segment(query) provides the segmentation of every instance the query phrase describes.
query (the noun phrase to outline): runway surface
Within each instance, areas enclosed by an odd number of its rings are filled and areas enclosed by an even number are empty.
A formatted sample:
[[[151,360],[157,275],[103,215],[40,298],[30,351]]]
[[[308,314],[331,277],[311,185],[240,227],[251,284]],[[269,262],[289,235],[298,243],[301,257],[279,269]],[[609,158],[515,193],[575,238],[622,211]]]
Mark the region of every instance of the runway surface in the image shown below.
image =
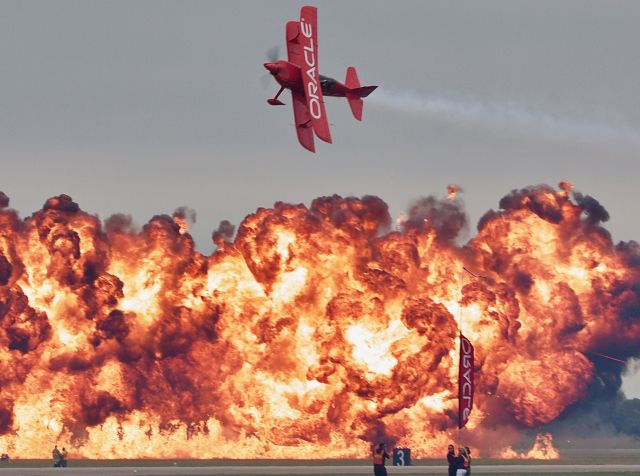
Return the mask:
[[[371,466],[221,466],[199,467],[188,466],[152,467],[129,466],[128,467],[28,468],[12,468],[6,467],[0,468],[0,476],[43,476],[67,474],[77,476],[81,475],[94,476],[153,476],[208,475],[254,475],[263,474],[268,475],[307,474],[311,475],[324,474],[373,474]],[[640,464],[628,464],[614,465],[477,465],[473,467],[473,474],[564,473],[602,472],[640,474]],[[399,467],[387,466],[389,475],[441,474],[446,476],[447,472],[446,466],[419,466]]]

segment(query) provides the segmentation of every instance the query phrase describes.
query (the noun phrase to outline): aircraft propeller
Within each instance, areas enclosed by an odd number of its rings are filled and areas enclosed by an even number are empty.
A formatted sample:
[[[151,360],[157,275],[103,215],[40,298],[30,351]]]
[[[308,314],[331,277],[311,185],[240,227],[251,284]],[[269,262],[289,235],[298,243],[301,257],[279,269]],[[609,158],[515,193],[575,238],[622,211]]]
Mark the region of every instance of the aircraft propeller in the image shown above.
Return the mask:
[[[278,61],[280,53],[280,45],[274,45],[265,52],[266,59],[271,63]],[[267,88],[270,82],[270,78],[271,74],[270,73],[266,73],[261,76],[260,80],[263,90]]]
[[[265,53],[267,60],[272,63],[276,62],[279,58],[280,52],[280,46],[278,45],[274,45],[274,46],[268,49]]]

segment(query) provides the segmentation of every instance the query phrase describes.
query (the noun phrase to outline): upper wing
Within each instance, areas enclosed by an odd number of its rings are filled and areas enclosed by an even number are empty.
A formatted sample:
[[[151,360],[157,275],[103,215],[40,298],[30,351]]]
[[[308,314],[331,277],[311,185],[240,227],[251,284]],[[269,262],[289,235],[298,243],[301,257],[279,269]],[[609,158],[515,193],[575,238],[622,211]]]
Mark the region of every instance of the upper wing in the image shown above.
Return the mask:
[[[294,115],[295,127],[300,144],[311,152],[315,152],[312,124],[305,96],[301,93],[292,90],[292,100]]]
[[[315,132],[318,137],[328,143],[332,142],[321,88],[319,80],[318,63],[317,30],[317,8],[310,6],[303,6],[301,11],[298,40],[298,51],[293,53],[300,55],[300,61],[296,64],[300,66],[308,109]],[[287,34],[290,28],[287,24]]]
[[[286,41],[287,45],[288,61],[293,64],[300,66],[302,61],[302,48],[299,42],[298,37],[300,31],[299,22],[295,21],[289,21],[286,25]]]
[[[308,150],[315,152],[312,123],[306,100],[305,95],[298,91],[292,90],[292,101],[296,131],[300,144]],[[299,66],[303,62],[302,53],[302,47],[299,42],[300,26],[298,21],[289,21],[286,25],[286,37],[288,60],[291,63]]]

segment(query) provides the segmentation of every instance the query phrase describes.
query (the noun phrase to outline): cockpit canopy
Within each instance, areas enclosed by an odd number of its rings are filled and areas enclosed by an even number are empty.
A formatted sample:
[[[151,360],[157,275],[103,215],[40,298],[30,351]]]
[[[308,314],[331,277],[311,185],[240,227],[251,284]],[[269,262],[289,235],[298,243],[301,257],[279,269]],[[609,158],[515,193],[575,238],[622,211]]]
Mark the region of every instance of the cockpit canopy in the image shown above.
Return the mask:
[[[320,80],[320,84],[323,91],[331,91],[335,86],[337,82],[335,79],[323,75],[319,75]]]

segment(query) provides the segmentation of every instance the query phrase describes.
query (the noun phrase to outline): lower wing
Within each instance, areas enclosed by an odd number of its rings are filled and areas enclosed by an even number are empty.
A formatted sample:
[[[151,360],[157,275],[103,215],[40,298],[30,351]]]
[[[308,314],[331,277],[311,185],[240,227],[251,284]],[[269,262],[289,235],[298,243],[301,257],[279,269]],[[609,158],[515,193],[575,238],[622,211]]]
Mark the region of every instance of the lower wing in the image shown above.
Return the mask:
[[[315,149],[313,133],[313,126],[306,99],[305,95],[298,92],[292,91],[292,100],[294,115],[294,119],[296,131],[300,144],[309,151],[315,152]]]

